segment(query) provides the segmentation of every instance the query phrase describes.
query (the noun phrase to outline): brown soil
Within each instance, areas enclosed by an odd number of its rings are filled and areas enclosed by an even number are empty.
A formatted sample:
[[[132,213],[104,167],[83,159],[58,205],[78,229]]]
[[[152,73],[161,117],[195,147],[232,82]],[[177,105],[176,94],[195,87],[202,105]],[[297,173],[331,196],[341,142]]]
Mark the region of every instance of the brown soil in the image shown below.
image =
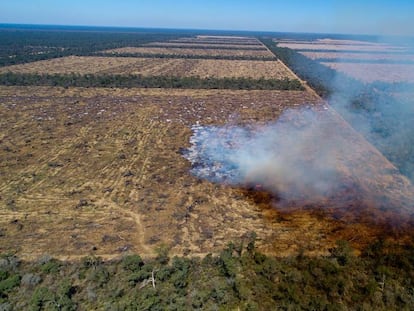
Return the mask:
[[[371,222],[357,221],[331,212],[334,200],[314,208],[296,203],[281,205],[268,194],[199,180],[190,174],[190,164],[180,155],[180,150],[189,146],[190,128],[194,123],[209,124],[249,124],[274,120],[287,108],[310,104],[325,111],[324,105],[314,96],[307,92],[289,91],[166,90],[158,89],[99,89],[36,87],[0,87],[0,112],[2,116],[0,127],[0,252],[15,252],[24,259],[34,259],[46,253],[64,259],[76,259],[86,255],[98,255],[109,259],[133,250],[144,256],[153,256],[156,246],[163,244],[171,248],[171,254],[200,255],[221,250],[230,241],[240,241],[252,231],[257,232],[259,249],[267,253],[283,256],[304,252],[308,254],[326,254],[338,238],[350,240],[358,250],[378,237],[382,230]],[[369,183],[366,191],[380,191],[391,200],[404,198],[411,189],[407,181],[398,175],[389,163],[332,112],[332,117],[344,138],[355,140],[359,157],[370,157],[372,164],[362,181]]]

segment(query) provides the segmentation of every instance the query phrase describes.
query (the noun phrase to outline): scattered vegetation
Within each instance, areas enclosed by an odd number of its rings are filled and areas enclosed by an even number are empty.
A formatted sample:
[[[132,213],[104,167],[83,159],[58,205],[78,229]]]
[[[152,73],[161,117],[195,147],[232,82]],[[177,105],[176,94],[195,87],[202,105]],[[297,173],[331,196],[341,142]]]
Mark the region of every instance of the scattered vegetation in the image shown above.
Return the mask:
[[[255,250],[255,235],[251,234],[244,244],[231,243],[217,255],[209,254],[203,258],[168,257],[168,249],[164,248],[156,259],[144,260],[137,254],[126,255],[120,260],[104,262],[98,257],[85,257],[79,262],[59,262],[58,273],[43,269],[44,262],[23,263],[12,255],[5,254],[0,261],[0,309],[5,310],[20,309],[43,310],[76,310],[80,306],[88,310],[224,310],[232,309],[249,310],[271,310],[277,308],[285,310],[411,310],[414,306],[414,296],[412,290],[414,283],[414,249],[412,245],[398,246],[379,241],[370,246],[360,257],[354,256],[352,248],[344,241],[338,241],[328,256],[315,258],[301,255],[295,257],[281,258],[267,256]]]

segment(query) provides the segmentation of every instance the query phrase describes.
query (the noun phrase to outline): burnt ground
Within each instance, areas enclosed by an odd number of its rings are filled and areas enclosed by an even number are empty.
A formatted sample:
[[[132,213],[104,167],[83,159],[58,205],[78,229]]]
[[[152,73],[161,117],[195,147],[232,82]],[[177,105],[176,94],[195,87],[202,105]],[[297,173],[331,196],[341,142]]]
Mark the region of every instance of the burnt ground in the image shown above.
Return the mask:
[[[192,124],[242,124],[263,123],[276,119],[285,109],[309,105],[325,111],[326,107],[317,97],[306,91],[238,91],[216,90],[102,89],[30,87],[0,87],[0,252],[15,252],[24,259],[34,259],[46,253],[62,259],[75,259],[87,255],[98,255],[104,258],[113,258],[132,251],[147,257],[153,256],[155,249],[161,245],[169,247],[172,254],[196,256],[220,250],[230,241],[240,241],[253,231],[257,233],[259,249],[266,253],[284,256],[304,252],[311,255],[326,254],[338,239],[347,239],[359,250],[383,233],[383,225],[395,219],[386,207],[379,224],[375,222],[372,212],[379,209],[362,208],[363,213],[346,213],[369,205],[366,198],[375,197],[380,193],[404,217],[409,214],[409,208],[394,202],[401,202],[412,194],[412,186],[384,157],[357,134],[339,117],[329,109],[328,123],[336,129],[343,141],[354,140],[356,161],[369,158],[370,167],[363,161],[351,168],[343,168],[344,176],[354,176],[352,170],[365,171],[352,180],[352,187],[344,188],[342,197],[324,199],[317,204],[313,202],[280,202],[267,192],[244,188],[216,184],[198,179],[190,174],[190,164],[181,154],[182,148],[188,148]],[[353,191],[356,192],[338,205],[337,201]],[[409,231],[399,232],[398,238],[409,236]]]

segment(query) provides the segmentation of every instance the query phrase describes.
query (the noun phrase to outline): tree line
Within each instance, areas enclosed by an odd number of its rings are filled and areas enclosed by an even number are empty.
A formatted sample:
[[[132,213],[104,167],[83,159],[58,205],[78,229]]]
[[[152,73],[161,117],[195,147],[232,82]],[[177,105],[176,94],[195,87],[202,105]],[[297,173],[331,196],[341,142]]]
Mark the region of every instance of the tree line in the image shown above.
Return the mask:
[[[204,78],[196,77],[160,76],[122,75],[98,75],[88,74],[84,75],[74,74],[32,74],[12,73],[8,73],[0,74],[0,85],[12,85],[29,86],[36,85],[70,87],[112,87],[127,88],[131,87],[154,88],[178,88],[201,89],[239,89],[250,90],[254,89],[259,90],[303,90],[303,87],[299,80],[281,79],[256,79],[243,77],[241,78]]]
[[[358,258],[353,255],[354,251],[346,241],[339,241],[325,256],[309,257],[300,253],[284,258],[264,255],[256,249],[254,232],[244,242],[230,243],[217,255],[209,254],[203,258],[177,257],[170,258],[168,247],[159,245],[156,258],[143,260],[139,254],[130,253],[117,260],[105,261],[98,256],[88,256],[77,262],[61,262],[49,256],[44,256],[33,262],[25,262],[11,254],[0,254],[0,310],[6,310],[94,310],[98,309],[129,310],[298,310],[412,310],[414,306],[414,296],[412,290],[414,286],[414,248],[411,244],[393,245],[380,240],[367,247]]]

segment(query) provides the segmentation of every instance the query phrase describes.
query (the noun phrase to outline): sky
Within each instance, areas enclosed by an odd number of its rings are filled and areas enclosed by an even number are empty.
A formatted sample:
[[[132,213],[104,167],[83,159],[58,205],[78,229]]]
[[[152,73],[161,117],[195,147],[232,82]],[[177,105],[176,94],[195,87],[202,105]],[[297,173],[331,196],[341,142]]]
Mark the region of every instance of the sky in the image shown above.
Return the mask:
[[[408,0],[293,0],[249,0],[178,0],[174,1],[162,0],[0,0],[0,23],[67,25],[103,26],[206,29],[239,30],[287,32],[303,32],[388,35],[414,35],[414,0]]]

